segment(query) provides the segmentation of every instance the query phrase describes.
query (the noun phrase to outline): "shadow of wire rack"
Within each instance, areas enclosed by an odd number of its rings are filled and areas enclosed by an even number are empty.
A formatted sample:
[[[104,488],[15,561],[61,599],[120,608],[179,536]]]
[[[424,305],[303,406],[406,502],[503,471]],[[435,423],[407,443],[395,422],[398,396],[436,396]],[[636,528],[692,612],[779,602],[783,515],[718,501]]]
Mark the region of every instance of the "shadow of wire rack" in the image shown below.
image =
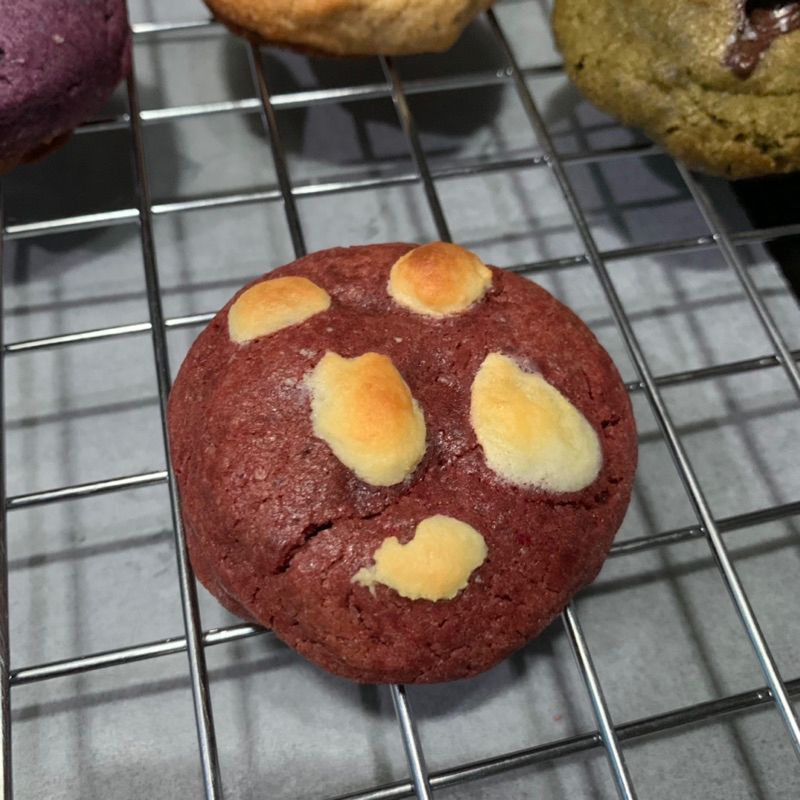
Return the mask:
[[[800,691],[800,402],[800,311],[763,244],[800,236],[800,223],[754,229],[723,182],[697,178],[642,138],[589,107],[565,80],[547,26],[547,3],[507,0],[477,22],[448,55],[328,63],[249,46],[204,19],[195,0],[130,0],[135,36],[135,70],[102,119],[85,125],[65,150],[4,180],[2,206],[8,610],[0,620],[11,653],[1,666],[4,797],[25,797],[72,798],[182,797],[277,798],[521,797],[794,798],[800,794],[796,716]],[[245,281],[309,250],[339,244],[452,237],[490,260],[534,277],[582,315],[617,361],[632,393],[641,439],[641,463],[632,506],[602,575],[550,629],[521,653],[483,677],[439,687],[360,687],[320,673],[258,628],[236,622],[194,585],[183,558],[161,428],[169,377],[204,322]]]

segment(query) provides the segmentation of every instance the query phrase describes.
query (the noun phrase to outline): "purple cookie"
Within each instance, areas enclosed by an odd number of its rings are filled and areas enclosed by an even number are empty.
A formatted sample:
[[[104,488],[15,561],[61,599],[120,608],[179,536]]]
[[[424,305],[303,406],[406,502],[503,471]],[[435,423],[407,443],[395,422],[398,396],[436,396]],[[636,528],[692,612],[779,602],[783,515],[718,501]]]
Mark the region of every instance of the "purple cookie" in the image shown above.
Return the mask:
[[[131,43],[125,0],[25,0],[25,2],[0,2],[0,176],[18,164],[38,158],[63,143],[73,129],[98,111],[129,68]]]

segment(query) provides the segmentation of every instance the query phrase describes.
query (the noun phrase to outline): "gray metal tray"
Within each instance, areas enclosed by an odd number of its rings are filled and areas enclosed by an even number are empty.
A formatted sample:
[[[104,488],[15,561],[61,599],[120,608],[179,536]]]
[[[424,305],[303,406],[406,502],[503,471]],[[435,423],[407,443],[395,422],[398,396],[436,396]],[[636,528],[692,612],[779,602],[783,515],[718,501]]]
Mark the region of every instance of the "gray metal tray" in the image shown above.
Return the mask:
[[[389,798],[417,796],[472,798],[797,798],[800,794],[796,714],[800,695],[800,375],[800,311],[763,244],[800,233],[800,224],[754,230],[724,182],[691,175],[646,140],[590,107],[566,81],[551,39],[546,2],[507,0],[474,24],[451,53],[416,58],[325,61],[249,46],[210,22],[197,0],[130,0],[135,36],[135,70],[99,120],[85,125],[65,149],[39,165],[17,170],[2,183],[2,226],[8,616],[0,606],[0,657],[7,622],[11,646],[0,666],[0,712],[6,797],[28,798]],[[227,615],[193,580],[186,565],[165,454],[162,415],[170,377],[204,322],[242,283],[309,250],[340,244],[450,238],[540,282],[579,312],[611,352],[630,385],[642,443],[634,501],[603,573],[547,632],[508,662],[476,679],[425,688],[363,687],[323,674],[264,632]]]

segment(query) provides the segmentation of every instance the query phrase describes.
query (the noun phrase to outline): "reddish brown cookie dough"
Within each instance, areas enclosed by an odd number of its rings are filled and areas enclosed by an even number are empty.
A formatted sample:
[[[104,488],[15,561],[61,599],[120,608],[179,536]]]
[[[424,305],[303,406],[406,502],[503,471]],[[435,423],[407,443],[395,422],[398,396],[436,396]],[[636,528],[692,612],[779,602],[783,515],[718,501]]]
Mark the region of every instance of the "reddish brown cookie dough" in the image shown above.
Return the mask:
[[[334,673],[365,682],[434,682],[470,676],[492,667],[537,634],[599,570],[628,504],[636,461],[636,437],[629,399],[612,361],[581,321],[541,288],[519,276],[492,267],[492,283],[484,297],[462,313],[442,318],[423,317],[398,305],[386,291],[390,268],[412,245],[394,244],[322,251],[285,266],[258,281],[287,275],[307,277],[331,296],[330,308],[295,325],[239,346],[230,340],[226,305],[196,341],[177,377],[168,408],[172,458],[179,482],[190,555],[198,578],[229,610],[267,626],[296,650]],[[491,472],[469,421],[472,380],[487,354],[501,351],[529,370],[538,372],[583,414],[599,436],[604,460],[596,480],[580,491],[558,494],[512,485]],[[356,477],[312,431],[308,376],[328,350],[350,359],[371,351],[387,355],[403,377],[425,417],[427,441],[424,455],[407,480],[391,486],[372,486]],[[485,540],[488,556],[470,576],[467,587],[450,600],[408,599],[384,585],[368,587],[352,580],[389,536],[408,543],[421,519],[442,514],[472,526]]]

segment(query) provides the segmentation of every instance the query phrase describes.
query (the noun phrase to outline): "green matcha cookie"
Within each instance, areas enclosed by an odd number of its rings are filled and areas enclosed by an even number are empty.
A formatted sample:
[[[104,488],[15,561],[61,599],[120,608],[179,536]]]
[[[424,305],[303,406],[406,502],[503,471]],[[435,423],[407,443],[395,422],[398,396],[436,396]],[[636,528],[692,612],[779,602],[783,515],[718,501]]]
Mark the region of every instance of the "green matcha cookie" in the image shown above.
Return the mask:
[[[638,127],[690,167],[733,179],[794,171],[800,168],[800,2],[796,0],[696,0],[668,3],[657,0],[630,0],[624,3],[607,0],[555,0],[553,23],[557,42],[564,55],[566,71],[574,83],[599,108],[618,117],[623,123]]]

